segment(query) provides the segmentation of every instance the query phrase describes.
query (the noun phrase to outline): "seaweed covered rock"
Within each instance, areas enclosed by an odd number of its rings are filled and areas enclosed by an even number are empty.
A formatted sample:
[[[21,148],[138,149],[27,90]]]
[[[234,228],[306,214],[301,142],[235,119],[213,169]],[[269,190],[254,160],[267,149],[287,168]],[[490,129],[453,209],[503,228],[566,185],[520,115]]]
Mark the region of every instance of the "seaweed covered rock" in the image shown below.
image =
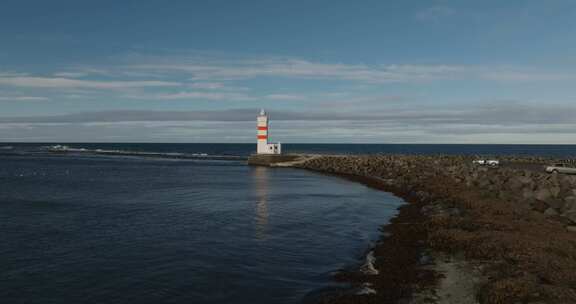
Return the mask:
[[[402,197],[412,204],[418,204],[417,210],[422,216],[419,221],[407,224],[404,229],[424,229],[425,239],[418,241],[430,249],[464,257],[468,261],[478,264],[487,280],[479,283],[476,297],[483,303],[497,304],[504,303],[576,303],[576,181],[576,177],[544,173],[541,165],[551,160],[540,158],[524,158],[518,157],[505,159],[504,165],[498,168],[474,167],[471,158],[462,156],[371,155],[367,156],[322,156],[297,165],[303,168],[328,173],[365,178],[377,181],[385,189]],[[388,285],[379,286],[375,278],[376,293],[361,299],[353,298],[328,303],[389,303],[381,299]],[[387,269],[378,269],[384,275]]]

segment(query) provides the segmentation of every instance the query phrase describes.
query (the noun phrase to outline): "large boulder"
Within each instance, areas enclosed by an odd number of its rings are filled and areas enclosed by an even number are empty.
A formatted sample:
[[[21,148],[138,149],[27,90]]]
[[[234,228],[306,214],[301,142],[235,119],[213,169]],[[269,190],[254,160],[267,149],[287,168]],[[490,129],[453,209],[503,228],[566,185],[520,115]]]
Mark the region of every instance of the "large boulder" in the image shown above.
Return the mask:
[[[563,215],[564,217],[569,219],[573,222],[576,223],[576,211],[568,211],[570,212],[565,212]]]
[[[538,200],[545,202],[551,199],[553,196],[549,188],[542,188],[538,190],[537,190],[535,194],[535,198]]]
[[[536,193],[534,191],[525,188],[522,192],[522,197],[527,200],[532,200],[536,198]]]
[[[546,204],[547,204],[552,208],[556,209],[557,210],[561,210],[565,204],[564,200],[553,198],[548,200],[547,199]]]
[[[518,176],[516,179],[521,183],[526,185],[527,184],[533,184],[533,180],[529,175],[525,175],[523,176]]]
[[[562,208],[560,209],[564,212],[572,211],[576,211],[576,196],[567,196],[569,197],[564,198],[564,204]]]
[[[561,191],[561,188],[558,186],[554,186],[549,189],[549,190],[552,196],[552,197],[557,198],[558,198]]]
[[[536,200],[531,202],[532,209],[539,212],[543,212],[549,208],[549,206],[545,203],[541,201]]]
[[[552,208],[548,207],[550,208],[547,208],[544,212],[544,214],[551,216],[554,216],[559,215],[558,211],[556,209]]]
[[[506,182],[506,187],[512,191],[519,191],[524,187],[524,183],[519,179],[522,177],[516,177],[518,178],[513,178],[509,179],[507,183]]]

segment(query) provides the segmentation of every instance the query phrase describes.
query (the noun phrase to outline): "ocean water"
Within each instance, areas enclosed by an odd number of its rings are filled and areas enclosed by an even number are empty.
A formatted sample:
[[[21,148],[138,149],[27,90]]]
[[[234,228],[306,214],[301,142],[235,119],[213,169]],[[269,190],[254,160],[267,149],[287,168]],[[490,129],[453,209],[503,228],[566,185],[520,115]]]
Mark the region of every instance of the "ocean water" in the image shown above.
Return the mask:
[[[339,178],[296,169],[251,167],[240,161],[195,160],[127,155],[100,155],[92,153],[49,154],[44,144],[0,144],[0,303],[268,303],[298,303],[322,290],[340,287],[330,280],[332,272],[358,264],[366,251],[379,235],[378,228],[395,215],[402,201],[394,196]],[[284,149],[291,152],[332,153],[481,154],[486,155],[519,154],[572,157],[576,146],[476,145],[286,145]],[[254,151],[253,144],[69,144],[74,148],[170,153],[246,156]]]
[[[0,303],[267,303],[299,303],[310,294],[335,286],[329,275],[336,270],[356,265],[379,234],[378,228],[393,216],[403,201],[393,196],[343,179],[295,169],[276,169],[246,166],[243,161],[204,161],[115,156],[69,155],[52,155],[38,152],[24,153],[0,155]]]
[[[420,154],[424,155],[439,154],[455,154],[496,156],[501,155],[524,155],[558,157],[576,157],[576,145],[504,145],[482,144],[283,144],[283,151],[287,153],[323,153],[346,154]],[[73,143],[65,144],[73,148],[120,150],[141,152],[176,153],[205,153],[213,155],[247,156],[255,152],[255,144],[168,144],[146,143]],[[24,143],[0,143],[0,155],[23,153],[41,152],[42,148],[50,144]]]

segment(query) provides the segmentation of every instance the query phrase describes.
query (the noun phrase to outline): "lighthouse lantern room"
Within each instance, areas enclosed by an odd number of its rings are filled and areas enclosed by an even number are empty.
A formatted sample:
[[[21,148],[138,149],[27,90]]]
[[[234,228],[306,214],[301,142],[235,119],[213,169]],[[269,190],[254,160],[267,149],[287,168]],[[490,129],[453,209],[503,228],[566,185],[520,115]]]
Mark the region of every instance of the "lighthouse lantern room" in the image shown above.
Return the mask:
[[[266,112],[262,108],[260,113],[257,117],[257,154],[281,154],[281,143],[271,144],[268,143],[269,127],[269,118]]]

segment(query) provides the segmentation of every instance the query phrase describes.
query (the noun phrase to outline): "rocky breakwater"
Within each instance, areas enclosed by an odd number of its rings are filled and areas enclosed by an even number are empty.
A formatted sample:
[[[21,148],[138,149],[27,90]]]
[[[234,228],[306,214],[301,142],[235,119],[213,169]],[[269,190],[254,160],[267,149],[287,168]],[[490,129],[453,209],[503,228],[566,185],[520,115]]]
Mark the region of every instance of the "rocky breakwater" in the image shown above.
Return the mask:
[[[318,157],[299,163],[294,166],[325,173],[341,175],[396,194],[408,202],[392,222],[383,228],[382,238],[371,252],[375,271],[340,271],[335,279],[352,283],[355,292],[346,292],[325,297],[322,303],[431,303],[508,303],[576,303],[576,177],[545,173],[540,165],[526,158],[508,158],[500,168],[486,168],[472,165],[472,158],[461,156],[419,156],[388,155],[384,156],[332,156]]]

